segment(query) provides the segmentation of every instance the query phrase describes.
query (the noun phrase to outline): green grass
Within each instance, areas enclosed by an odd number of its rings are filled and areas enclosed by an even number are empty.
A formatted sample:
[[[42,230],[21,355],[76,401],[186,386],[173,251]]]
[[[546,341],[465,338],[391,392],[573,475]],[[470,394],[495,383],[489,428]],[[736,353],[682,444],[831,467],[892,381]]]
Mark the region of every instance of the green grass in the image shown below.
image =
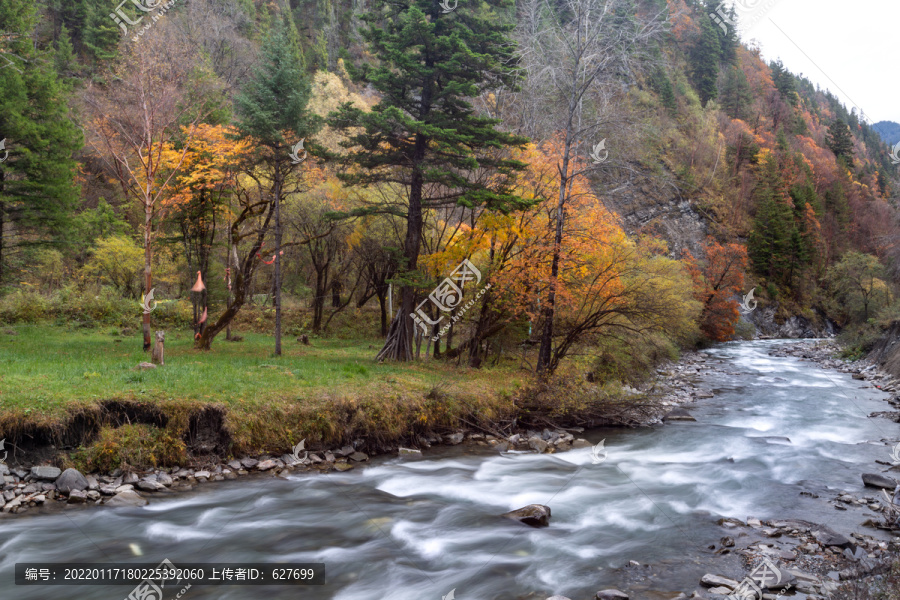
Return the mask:
[[[168,427],[179,434],[186,430],[188,415],[209,402],[223,408],[236,446],[246,451],[285,449],[303,437],[322,441],[343,439],[362,432],[387,440],[404,436],[417,427],[454,427],[459,416],[495,416],[509,406],[509,395],[529,378],[512,365],[480,370],[463,368],[428,359],[407,364],[374,362],[373,358],[380,347],[380,339],[313,339],[311,346],[303,346],[292,337],[283,338],[283,355],[275,358],[273,336],[242,331],[243,342],[228,342],[220,335],[209,352],[194,350],[191,331],[166,331],[165,366],[149,370],[137,370],[138,362],[149,361],[139,334],[122,336],[116,328],[90,330],[41,325],[0,326],[0,429],[5,434],[29,424],[62,428],[72,415],[108,400],[157,404],[171,419]]]

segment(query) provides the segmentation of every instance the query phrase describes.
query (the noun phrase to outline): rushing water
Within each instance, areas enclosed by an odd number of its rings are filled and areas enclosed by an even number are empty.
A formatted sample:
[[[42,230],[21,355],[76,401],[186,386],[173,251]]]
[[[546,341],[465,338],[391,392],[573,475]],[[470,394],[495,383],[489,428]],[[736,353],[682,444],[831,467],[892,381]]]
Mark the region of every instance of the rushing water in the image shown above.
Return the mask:
[[[44,600],[49,597],[116,600],[127,597],[131,586],[26,588],[12,584],[14,562],[160,562],[325,562],[327,584],[319,587],[192,587],[184,599],[253,599],[438,600],[453,589],[458,600],[541,598],[559,593],[580,600],[613,585],[633,590],[641,598],[665,598],[692,589],[711,563],[740,576],[738,559],[714,559],[709,546],[728,533],[715,522],[722,517],[797,518],[828,524],[845,534],[858,529],[864,510],[837,511],[826,502],[840,490],[861,493],[860,472],[872,471],[874,459],[890,460],[889,448],[878,440],[897,440],[900,426],[887,420],[866,418],[870,412],[886,409],[885,394],[842,374],[791,358],[776,358],[766,355],[778,340],[724,344],[709,352],[726,372],[704,380],[716,396],[688,407],[698,421],[634,430],[596,430],[585,434],[593,443],[605,438],[609,458],[593,465],[589,448],[551,455],[480,453],[454,448],[429,451],[423,459],[391,458],[346,473],[212,483],[170,498],[158,494],[146,508],[67,508],[63,513],[14,517],[0,522],[0,598]],[[552,510],[551,527],[536,530],[497,516],[530,503],[548,504]],[[649,577],[625,566],[630,559],[654,565]]]

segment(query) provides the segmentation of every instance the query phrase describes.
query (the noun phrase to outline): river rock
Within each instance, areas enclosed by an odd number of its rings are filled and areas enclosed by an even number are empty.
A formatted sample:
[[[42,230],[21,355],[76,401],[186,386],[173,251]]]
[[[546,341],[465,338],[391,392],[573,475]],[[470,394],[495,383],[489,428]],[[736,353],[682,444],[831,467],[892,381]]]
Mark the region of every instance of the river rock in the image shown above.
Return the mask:
[[[738,582],[726,577],[713,574],[705,574],[700,580],[701,584],[707,587],[725,587],[733,590],[738,584]]]
[[[59,468],[51,466],[33,466],[30,471],[32,476],[36,479],[54,481],[61,475],[61,471]]]
[[[554,595],[554,596],[548,598],[545,600],[570,600],[569,598],[562,596],[558,595]]]
[[[194,473],[194,477],[199,480],[202,479],[206,480],[210,478],[211,477],[211,473],[209,471],[205,470],[201,470]],[[257,463],[259,462],[257,461],[253,461]]]
[[[89,487],[89,483],[86,477],[77,470],[73,468],[68,468],[55,481],[56,488],[60,491],[66,493],[70,493],[75,490],[82,491]]]
[[[536,504],[531,504],[519,509],[506,513],[500,516],[517,520],[520,522],[533,527],[545,527],[549,525],[549,520],[551,516],[551,510],[548,506]]]
[[[138,482],[141,478],[134,472],[129,472],[124,475],[122,480],[124,484],[134,484]]]
[[[143,506],[149,503],[148,501],[133,490],[127,490],[118,493],[113,497],[106,500],[105,504],[109,506],[119,507],[126,506]]]
[[[354,468],[354,466],[348,463],[335,463],[333,466],[334,469],[340,472],[346,471],[350,470]]]
[[[539,453],[545,452],[548,447],[549,443],[536,436],[529,439],[528,442],[530,448]]]
[[[157,474],[157,481],[161,484],[165,486],[171,486],[174,482],[172,476],[165,472],[161,472]]]
[[[408,455],[413,456],[421,456],[422,454],[421,450],[415,449],[411,449],[400,447],[398,450],[400,456]]]
[[[664,421],[697,421],[686,409],[680,408],[675,408],[665,415],[663,418]]]
[[[72,490],[69,494],[67,502],[69,504],[79,504],[87,502],[87,497],[86,493],[80,490]]]
[[[456,445],[462,442],[464,438],[464,433],[453,433],[455,434],[445,435],[444,440],[449,444]]]
[[[242,465],[241,461],[236,460],[232,460],[227,463],[227,465],[234,471],[236,471],[241,469],[243,465]]]
[[[270,459],[268,460],[264,460],[258,463],[255,467],[260,471],[265,471],[269,470],[278,466],[275,460]]]
[[[862,479],[865,486],[892,490],[897,486],[897,482],[891,478],[880,474],[868,473],[862,473]]]
[[[625,593],[617,589],[607,589],[596,592],[596,600],[628,600],[629,596]]]
[[[240,465],[247,469],[250,469],[256,466],[260,462],[255,459],[249,457],[245,457],[240,460]]]
[[[368,455],[362,452],[357,451],[349,455],[349,459],[356,462],[362,462],[368,460]]]
[[[727,596],[732,593],[732,589],[727,587],[721,586],[723,587],[715,587],[708,589],[709,593],[713,595],[723,596]],[[767,600],[764,594],[763,599]]]
[[[149,491],[153,492],[166,489],[164,488],[166,487],[157,481],[146,479],[139,481],[134,485],[140,490],[145,491]]]
[[[338,450],[334,451],[334,455],[342,457],[348,457],[356,451],[352,446],[348,445]]]
[[[849,539],[831,529],[826,526],[819,526],[813,533],[814,536],[819,544],[823,546],[830,546],[844,548],[849,548],[852,544]]]
[[[587,440],[582,438],[574,439],[573,445],[573,449],[577,449],[589,447],[594,446]]]

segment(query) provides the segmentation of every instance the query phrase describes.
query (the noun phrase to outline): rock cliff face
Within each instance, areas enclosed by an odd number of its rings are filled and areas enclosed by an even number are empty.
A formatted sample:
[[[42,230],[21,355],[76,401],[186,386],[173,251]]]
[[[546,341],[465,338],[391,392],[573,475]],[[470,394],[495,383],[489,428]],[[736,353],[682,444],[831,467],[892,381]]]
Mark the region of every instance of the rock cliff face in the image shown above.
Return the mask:
[[[900,377],[900,322],[894,322],[886,331],[882,337],[878,340],[867,357],[880,366],[882,370],[887,372],[894,377]]]
[[[682,258],[684,250],[689,250],[694,256],[698,256],[707,234],[707,224],[701,215],[695,211],[690,201],[682,198],[670,187],[662,187],[648,183],[621,190],[614,194],[601,196],[606,207],[620,217],[622,226],[629,234],[644,233],[658,236],[668,242],[671,255],[675,258]]]
[[[668,242],[672,258],[682,258],[686,249],[696,257],[702,256],[708,229],[706,221],[687,199],[682,198],[673,188],[663,183],[657,184],[649,182],[619,190],[615,193],[601,196],[607,209],[617,214],[624,229],[630,234],[642,233],[658,236]],[[814,321],[799,315],[792,316],[780,323],[775,319],[780,307],[776,304],[765,308],[760,308],[741,318],[754,325],[759,336],[775,338],[812,338],[831,337],[837,333],[837,327],[823,315],[818,315]]]
[[[776,316],[779,307],[775,305],[755,310],[747,315],[742,315],[741,319],[750,323],[756,327],[757,333],[760,337],[783,338],[820,338],[834,336],[837,332],[837,328],[830,320],[818,314],[815,322],[805,317],[796,315],[790,317],[781,323],[777,323]]]

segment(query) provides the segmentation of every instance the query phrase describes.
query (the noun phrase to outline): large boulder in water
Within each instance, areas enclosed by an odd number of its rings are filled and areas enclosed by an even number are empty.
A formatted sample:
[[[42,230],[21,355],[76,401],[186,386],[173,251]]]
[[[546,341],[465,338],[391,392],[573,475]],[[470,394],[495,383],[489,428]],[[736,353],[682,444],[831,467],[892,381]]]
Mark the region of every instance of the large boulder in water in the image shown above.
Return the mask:
[[[863,473],[862,478],[864,485],[871,487],[893,490],[896,486],[897,482],[891,478],[880,474],[870,473]]]
[[[514,519],[533,527],[545,527],[549,525],[549,520],[551,516],[551,511],[548,506],[536,504],[532,504],[516,510],[501,515],[507,518]]]

